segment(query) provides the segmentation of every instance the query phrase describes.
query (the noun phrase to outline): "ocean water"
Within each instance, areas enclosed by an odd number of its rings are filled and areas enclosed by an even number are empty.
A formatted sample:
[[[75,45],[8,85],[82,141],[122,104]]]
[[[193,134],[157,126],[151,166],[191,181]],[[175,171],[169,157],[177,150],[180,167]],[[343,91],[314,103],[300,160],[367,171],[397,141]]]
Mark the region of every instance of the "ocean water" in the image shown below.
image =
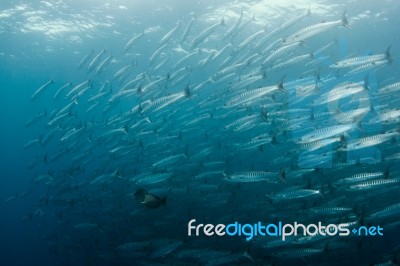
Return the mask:
[[[1,1],[0,6],[1,139],[0,182],[1,234],[0,265],[364,265],[395,265],[400,263],[400,169],[399,126],[400,116],[399,21],[400,1],[310,1],[116,1]],[[349,235],[315,236],[311,234],[286,237],[256,234],[254,227],[241,230],[241,235],[207,236],[201,226],[197,237],[189,224],[193,218],[193,228],[200,224],[291,224],[342,225],[349,229]],[[383,229],[383,235],[373,234],[378,226]],[[369,229],[367,236],[361,227]]]

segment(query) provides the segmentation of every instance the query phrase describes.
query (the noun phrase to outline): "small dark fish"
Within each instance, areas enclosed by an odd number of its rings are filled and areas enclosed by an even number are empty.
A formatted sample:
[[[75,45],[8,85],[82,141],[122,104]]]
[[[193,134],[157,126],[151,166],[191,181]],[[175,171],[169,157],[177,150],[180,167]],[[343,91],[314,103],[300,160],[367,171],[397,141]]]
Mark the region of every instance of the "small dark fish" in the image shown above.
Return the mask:
[[[157,208],[161,206],[165,206],[166,202],[166,197],[162,197],[162,198],[153,194],[149,193],[144,189],[139,189],[135,192],[134,197],[139,201],[145,206],[152,209]]]
[[[151,194],[146,194],[143,201],[142,202],[146,207],[151,208],[157,208],[161,206],[165,206],[166,202],[166,197],[161,198],[155,195]]]
[[[135,193],[134,195],[135,199],[139,200],[137,201],[143,202],[145,197],[147,193],[148,192],[144,189],[138,189]]]

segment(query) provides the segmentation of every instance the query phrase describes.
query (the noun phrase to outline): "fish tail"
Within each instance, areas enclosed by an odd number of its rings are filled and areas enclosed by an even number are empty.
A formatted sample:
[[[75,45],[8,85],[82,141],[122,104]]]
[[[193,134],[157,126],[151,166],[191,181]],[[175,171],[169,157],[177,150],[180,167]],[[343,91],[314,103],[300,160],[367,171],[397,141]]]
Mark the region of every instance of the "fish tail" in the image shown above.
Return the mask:
[[[341,136],[340,134],[340,142],[343,146],[344,145],[348,142],[346,142],[346,139],[343,133]]]
[[[161,204],[164,206],[166,206],[166,204],[167,196],[163,197],[161,200]]]
[[[346,12],[344,12],[342,16],[342,20],[341,18],[342,24],[343,26],[349,28],[351,28],[351,25],[350,25],[346,16]]]
[[[389,65],[391,65],[393,61],[393,60],[390,53],[391,45],[389,45],[385,52],[385,57],[388,62]]]
[[[357,121],[355,125],[356,129],[362,132],[364,131],[364,129],[361,123],[361,121]]]
[[[220,22],[221,27],[222,26],[225,26],[226,24],[224,18],[222,18]]]
[[[282,167],[282,168],[279,173],[279,179],[286,184],[287,184],[286,177],[285,167]]]
[[[368,72],[364,79],[364,83],[363,86],[366,90],[370,91],[369,84],[369,74]]]
[[[288,91],[284,88],[283,81],[284,77],[278,85],[279,91],[283,92],[287,92]]]
[[[183,93],[184,95],[184,97],[189,98],[191,97],[190,86],[190,84],[188,84],[185,88]]]
[[[311,16],[312,14],[311,9],[309,4],[309,7],[307,11],[307,16]]]

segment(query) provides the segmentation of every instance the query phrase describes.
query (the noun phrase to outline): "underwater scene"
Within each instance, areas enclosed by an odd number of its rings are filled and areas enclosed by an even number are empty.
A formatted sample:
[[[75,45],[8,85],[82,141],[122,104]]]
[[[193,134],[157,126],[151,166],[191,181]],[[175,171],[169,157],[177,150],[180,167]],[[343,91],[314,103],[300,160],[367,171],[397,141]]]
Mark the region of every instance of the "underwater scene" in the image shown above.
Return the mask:
[[[400,2],[396,0],[313,0],[201,1],[77,0],[11,1],[0,2],[1,140],[0,180],[1,238],[0,265],[359,265],[400,265],[400,130]]]

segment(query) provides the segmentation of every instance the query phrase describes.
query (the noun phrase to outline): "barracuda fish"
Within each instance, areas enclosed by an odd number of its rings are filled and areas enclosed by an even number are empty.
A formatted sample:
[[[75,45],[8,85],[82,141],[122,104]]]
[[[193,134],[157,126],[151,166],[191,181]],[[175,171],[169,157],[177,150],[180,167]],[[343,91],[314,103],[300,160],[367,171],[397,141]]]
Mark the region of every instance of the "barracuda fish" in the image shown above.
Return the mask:
[[[126,65],[118,70],[113,76],[113,79],[120,79],[127,73],[129,69],[135,65],[135,60],[133,60],[131,64]]]
[[[256,115],[251,115],[240,118],[224,126],[224,129],[232,129],[241,125],[249,123],[255,123],[258,119],[259,121],[259,115],[255,114]]]
[[[230,43],[226,45],[217,52],[214,55],[212,59],[212,61],[215,61],[222,57],[223,57],[224,54],[228,52],[228,50],[232,50],[233,52],[233,45]]]
[[[244,104],[253,100],[258,99],[264,96],[272,93],[276,91],[279,91],[284,92],[283,83],[281,82],[280,84],[276,85],[269,86],[251,90],[244,92],[236,96],[229,101],[228,106],[232,107],[235,106]]]
[[[69,97],[76,94],[77,94],[86,87],[90,87],[92,83],[90,78],[87,80],[77,85],[73,88],[66,94],[65,99],[71,98]]]
[[[382,61],[378,61],[371,63],[366,63],[352,69],[346,73],[346,76],[350,77],[356,74],[359,74],[371,71],[372,70],[378,70],[389,63],[385,60],[380,60]]]
[[[164,108],[176,102],[181,99],[187,98],[190,96],[190,92],[187,88],[184,92],[181,92],[170,95],[155,99],[156,100],[149,100],[145,101],[140,104],[141,108],[141,113],[151,112],[155,112]]]
[[[111,53],[107,58],[106,58],[97,66],[96,70],[96,74],[100,74],[109,64],[112,61],[113,57]]]
[[[54,81],[51,79],[48,81],[36,90],[32,96],[31,97],[31,101],[35,101],[41,93],[42,94],[50,85],[54,84]]]
[[[69,111],[70,112],[63,113],[58,115],[51,120],[47,123],[47,126],[51,127],[55,125],[56,124],[57,124],[62,120],[63,120],[68,117],[72,116],[71,112]]]
[[[331,161],[332,160],[331,156],[332,152],[328,152],[321,155],[320,154],[316,155],[306,155],[299,160],[298,165],[301,168],[323,168],[330,167]]]
[[[127,129],[125,128],[116,128],[118,129],[113,129],[105,132],[97,137],[98,140],[102,140],[114,137],[122,134],[127,135],[128,133]]]
[[[314,58],[314,55],[312,54],[306,54],[302,55],[299,55],[291,58],[280,63],[276,64],[274,64],[273,68],[276,69],[281,69],[288,66],[312,59]]]
[[[320,249],[314,248],[291,248],[287,250],[274,252],[273,255],[274,256],[282,258],[282,257],[287,258],[298,258],[311,256],[320,254],[325,252],[325,249],[321,248]]]
[[[400,213],[400,203],[398,203],[386,207],[379,211],[372,213],[368,216],[367,215],[367,220],[373,220],[386,218],[391,217],[397,217]]]
[[[78,135],[86,128],[82,127],[78,129],[74,128],[73,128],[63,135],[60,139],[61,142],[64,142],[71,138],[76,136],[77,135]]]
[[[400,90],[400,82],[395,82],[397,83],[393,83],[380,88],[379,87],[378,93],[381,94],[389,94],[394,93]]]
[[[153,71],[156,72],[161,69],[169,62],[170,58],[169,56],[167,57],[156,66],[154,67]]]
[[[56,100],[63,91],[67,89],[67,88],[72,86],[72,84],[73,83],[69,82],[60,87],[54,95],[53,99]]]
[[[94,69],[95,69],[101,59],[102,55],[106,53],[106,49],[104,49],[98,53],[89,64],[88,67],[88,73],[89,73]]]
[[[117,178],[121,179],[122,177],[119,172],[117,168],[114,172],[100,175],[96,177],[91,181],[88,183],[92,185],[102,183],[107,183],[112,181]]]
[[[54,116],[58,116],[62,114],[69,113],[70,113],[73,106],[78,105],[78,103],[76,99],[75,99],[69,103],[62,108],[58,110],[55,111],[57,111]],[[53,117],[52,115],[51,117]]]
[[[283,38],[283,43],[287,45],[287,44],[291,44],[297,42],[303,41],[309,38],[319,34],[330,30],[339,26],[343,26],[349,28],[350,28],[350,24],[348,22],[346,15],[346,13],[344,13],[341,20],[326,22],[324,22],[310,26],[306,27],[284,39]]]
[[[91,97],[86,101],[89,103],[94,102],[98,102],[96,101],[100,100],[110,93],[112,92],[110,91],[103,91],[105,92],[101,92]]]
[[[347,143],[346,148],[343,149],[347,151],[352,151],[361,149],[378,145],[394,138],[400,135],[400,133],[398,132],[389,132],[387,133],[379,134],[363,138],[350,142]]]
[[[325,94],[320,97],[320,99],[314,102],[314,105],[319,105],[326,104],[332,102],[337,101],[344,98],[352,96],[364,91],[364,90],[368,90],[368,86],[366,82],[360,83],[362,82],[349,83],[345,82],[347,83],[336,85],[332,90]]]
[[[345,132],[356,129],[359,126],[356,124],[348,124],[346,125],[338,125],[326,127],[309,133],[301,137],[298,141],[299,144],[303,144],[325,139],[336,136],[343,135]]]
[[[249,141],[242,144],[237,144],[238,147],[243,150],[259,148],[260,147],[267,144],[271,144],[272,145],[276,143],[276,141],[274,141],[275,137],[265,136],[259,136],[254,138]]]
[[[345,68],[358,66],[367,64],[371,64],[384,60],[391,64],[393,60],[392,59],[390,54],[390,50],[391,46],[389,46],[386,50],[384,54],[372,55],[357,57],[350,58],[337,62],[334,64],[330,65],[331,68]]]
[[[238,30],[242,20],[243,16],[243,11],[242,9],[238,19],[235,22],[227,31],[223,36],[224,41],[225,40],[232,37],[232,36],[236,35],[236,33]]]
[[[211,171],[203,172],[193,177],[193,179],[197,180],[210,179],[222,179],[224,176],[224,171],[216,170],[215,171]]]
[[[232,65],[223,69],[219,71],[214,75],[213,79],[217,79],[228,75],[235,72],[240,72],[238,71],[246,66],[248,66],[248,63],[246,62],[241,62],[243,63],[238,63],[234,65]]]
[[[45,111],[40,113],[39,113],[34,116],[34,117],[30,119],[25,123],[25,127],[29,128],[30,127],[36,124],[40,121],[45,117],[47,116],[47,112]]]
[[[390,123],[399,121],[400,117],[400,109],[396,109],[394,110],[388,110],[380,115],[380,120],[386,123]]]
[[[319,207],[315,208],[311,208],[309,212],[314,213],[320,215],[328,215],[326,216],[335,215],[341,215],[353,212],[353,210],[352,208],[344,207]]]
[[[98,224],[88,223],[78,223],[80,224],[76,224],[72,227],[75,229],[80,230],[97,230],[102,233],[103,233],[103,230],[101,228]]]
[[[370,107],[365,107],[367,108],[361,108],[344,112],[342,112],[334,113],[333,115],[337,121],[338,121],[343,124],[350,124],[359,123],[370,111],[374,113],[374,109]]]
[[[234,174],[227,176],[225,174],[225,176],[224,180],[229,182],[240,183],[256,182],[265,181],[271,183],[277,183],[279,175],[279,173],[266,172],[262,171],[252,171],[250,172],[246,172]]]
[[[80,69],[85,65],[86,65],[86,64],[92,56],[94,52],[94,50],[90,50],[92,51],[90,52],[83,58],[82,59],[78,65],[77,69],[79,70]]]
[[[344,142],[344,136],[339,137],[333,138],[322,139],[311,142],[303,143],[301,146],[301,148],[306,150],[309,152],[311,152],[325,147],[338,142]]]
[[[193,51],[195,52],[189,53],[187,55],[183,57],[178,61],[176,63],[172,68],[172,69],[176,69],[183,65],[184,64],[192,57],[195,55],[197,55],[200,53],[197,51]]]
[[[270,38],[285,31],[294,25],[299,22],[306,17],[308,17],[312,15],[311,11],[310,6],[307,11],[307,12],[304,13],[285,21],[285,22],[281,24],[281,25],[270,32],[268,34],[268,38]]]
[[[240,79],[233,87],[232,85],[232,90],[239,91],[240,91],[253,84],[265,79],[267,77],[263,74],[259,75],[253,75],[242,77],[240,77]]]
[[[166,34],[162,37],[159,43],[160,46],[162,46],[168,42],[169,42],[179,29],[181,25],[181,21],[180,20],[176,23],[178,24]]]
[[[167,80],[167,77],[163,77],[152,81],[148,83],[144,86],[139,88],[138,91],[139,93],[143,93],[142,94],[153,90],[153,88],[163,83],[163,82]]]
[[[24,145],[23,149],[26,150],[36,145],[37,144],[41,145],[41,138],[37,138],[39,139],[34,139],[29,141]]]
[[[127,89],[129,90],[124,90],[117,93],[113,95],[112,96],[107,102],[109,104],[114,104],[119,101],[123,99],[121,98],[125,98],[132,95],[137,93],[137,89]]]
[[[261,30],[253,34],[239,44],[233,51],[234,53],[238,53],[246,47],[251,43],[259,36],[266,33],[266,30]]]
[[[357,184],[351,185],[346,189],[349,191],[366,191],[389,186],[394,186],[400,184],[400,180],[398,179],[377,179],[375,180],[363,182]]]
[[[129,52],[130,49],[134,46],[137,41],[143,37],[145,33],[144,34],[144,30],[142,33],[136,35],[129,40],[126,44],[124,48],[124,52],[126,53]]]
[[[182,244],[183,246],[183,241],[180,241],[172,239],[167,239],[165,240],[159,240],[159,243],[152,243],[153,245],[155,244],[157,248],[157,249],[152,252],[150,256],[153,258],[161,258],[169,254],[175,252]]]
[[[194,14],[191,19],[189,21],[184,31],[181,36],[180,40],[180,44],[184,43],[186,40],[191,30],[193,24],[196,19],[196,17]]]
[[[168,45],[169,44],[165,44],[161,46],[156,50],[154,52],[151,56],[149,60],[149,66],[153,65],[154,63],[158,58],[161,53]]]
[[[275,193],[271,195],[266,195],[272,200],[278,201],[283,200],[292,200],[318,196],[321,197],[322,195],[320,190],[305,189],[295,188],[290,188],[277,193]]]
[[[275,60],[279,59],[283,54],[287,53],[298,46],[302,45],[302,43],[300,42],[294,42],[287,45],[282,46],[275,50],[263,61],[262,65],[265,66],[268,64],[272,64]]]
[[[214,56],[216,52],[215,51],[211,51],[213,52],[210,52],[208,56],[207,57],[207,58],[201,60],[197,65],[197,67],[202,68],[203,68],[209,64],[211,62],[212,62]]]
[[[192,41],[189,46],[189,49],[192,50],[205,41],[206,38],[210,36],[219,26],[224,26],[225,24],[224,19],[221,20],[221,21],[217,23],[212,25],[205,29],[195,37]]]
[[[18,193],[16,193],[16,195],[11,196],[5,199],[4,202],[7,203],[11,202],[17,199],[18,197]]]
[[[63,131],[62,130],[60,127],[56,127],[51,130],[51,131],[44,135],[43,136],[41,140],[41,145],[44,147],[50,142],[59,131]]]
[[[127,251],[131,252],[148,248],[151,244],[149,241],[145,241],[143,242],[129,242],[121,244],[117,247],[117,250],[122,251]]]
[[[154,174],[146,175],[143,177],[138,178],[135,183],[139,185],[148,185],[157,183],[165,181],[171,179],[173,175],[172,173],[161,173],[159,174]]]
[[[175,164],[182,161],[187,159],[187,156],[184,154],[178,154],[176,155],[170,156],[162,159],[152,164],[152,167],[159,168],[165,167],[172,164]]]
[[[383,177],[388,178],[388,173],[384,172],[377,172],[373,173],[361,173],[353,175],[352,176],[337,180],[334,184],[337,185],[347,185],[360,182],[368,181],[374,179],[381,178]]]

